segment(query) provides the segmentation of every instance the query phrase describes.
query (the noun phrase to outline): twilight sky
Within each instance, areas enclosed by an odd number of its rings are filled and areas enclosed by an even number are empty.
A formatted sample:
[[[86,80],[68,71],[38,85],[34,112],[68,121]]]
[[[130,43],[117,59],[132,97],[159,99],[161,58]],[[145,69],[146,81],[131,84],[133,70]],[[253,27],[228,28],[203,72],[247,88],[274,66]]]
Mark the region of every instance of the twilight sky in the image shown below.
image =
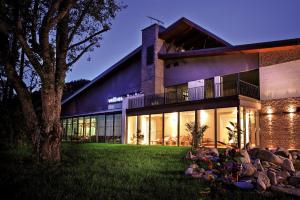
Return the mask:
[[[69,81],[83,78],[91,80],[118,61],[141,44],[141,30],[154,22],[145,16],[150,16],[159,19],[164,22],[164,27],[168,26],[180,18],[185,17],[234,45],[285,39],[300,38],[300,0],[200,0],[122,0],[128,7],[117,14],[116,18],[113,22],[112,29],[103,35],[103,39],[101,42],[101,47],[83,56],[80,61],[75,64],[72,69],[67,75],[66,81]],[[87,61],[89,56],[91,61]]]

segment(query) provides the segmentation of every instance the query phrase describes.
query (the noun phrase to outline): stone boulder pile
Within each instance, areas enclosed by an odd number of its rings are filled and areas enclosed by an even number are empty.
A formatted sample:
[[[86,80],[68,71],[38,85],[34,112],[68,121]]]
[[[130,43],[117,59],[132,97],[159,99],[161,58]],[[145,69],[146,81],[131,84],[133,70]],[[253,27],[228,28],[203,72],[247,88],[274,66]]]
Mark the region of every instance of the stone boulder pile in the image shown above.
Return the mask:
[[[224,151],[220,152],[215,148],[205,148],[203,147],[196,150],[190,151],[186,154],[186,159],[193,161],[191,165],[185,170],[185,175],[195,178],[203,179],[204,181],[215,182],[220,182],[225,185],[234,185],[239,188],[246,189],[255,189],[259,191],[272,190],[272,191],[281,192],[300,197],[300,171],[296,171],[293,163],[300,162],[300,151],[289,151],[283,148],[278,148],[272,151],[267,149],[255,148],[246,150],[234,149],[229,148]]]

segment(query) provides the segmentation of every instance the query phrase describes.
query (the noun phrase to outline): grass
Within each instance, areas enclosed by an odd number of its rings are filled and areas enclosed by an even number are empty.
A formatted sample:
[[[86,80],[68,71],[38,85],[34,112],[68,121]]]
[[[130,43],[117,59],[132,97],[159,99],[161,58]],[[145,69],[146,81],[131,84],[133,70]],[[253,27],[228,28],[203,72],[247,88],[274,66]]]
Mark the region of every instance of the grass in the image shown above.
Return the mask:
[[[253,199],[255,194],[255,199],[263,199],[267,198],[252,192],[247,192],[235,190],[222,193],[214,193],[208,196],[201,195],[201,191],[205,190],[210,186],[198,180],[182,176],[189,163],[183,159],[188,149],[184,147],[145,146],[127,145],[97,144],[89,143],[87,144],[63,144],[62,153],[62,163],[54,165],[35,164],[31,161],[29,149],[23,149],[1,152],[0,175],[0,185],[2,192],[1,196],[7,195],[8,199],[115,199]]]

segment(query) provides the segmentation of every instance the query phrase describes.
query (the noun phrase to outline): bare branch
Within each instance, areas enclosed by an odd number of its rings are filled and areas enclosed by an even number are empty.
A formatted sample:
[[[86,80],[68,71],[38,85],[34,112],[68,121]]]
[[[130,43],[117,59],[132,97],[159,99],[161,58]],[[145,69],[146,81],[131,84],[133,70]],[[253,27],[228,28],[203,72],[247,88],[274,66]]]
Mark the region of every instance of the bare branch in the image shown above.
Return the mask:
[[[69,50],[75,47],[79,47],[78,46],[83,44],[87,42],[95,37],[100,34],[105,32],[109,30],[109,27],[104,27],[103,29],[89,36],[83,40],[70,46],[68,49]]]
[[[41,77],[43,77],[42,65],[41,64],[36,56],[29,46],[25,38],[22,33],[23,33],[22,29],[22,25],[20,19],[17,22],[17,24],[16,35],[27,57],[32,64],[34,68]]]
[[[78,19],[75,23],[74,28],[72,30],[68,39],[68,43],[69,45],[72,41],[75,35],[83,20],[86,14],[90,4],[93,1],[91,0],[89,1],[85,4],[84,9],[81,10],[81,14],[79,15]]]
[[[76,58],[67,64],[68,68],[69,67],[71,66],[79,60],[85,52],[89,50],[89,48],[96,44],[97,43],[91,43],[81,51]]]

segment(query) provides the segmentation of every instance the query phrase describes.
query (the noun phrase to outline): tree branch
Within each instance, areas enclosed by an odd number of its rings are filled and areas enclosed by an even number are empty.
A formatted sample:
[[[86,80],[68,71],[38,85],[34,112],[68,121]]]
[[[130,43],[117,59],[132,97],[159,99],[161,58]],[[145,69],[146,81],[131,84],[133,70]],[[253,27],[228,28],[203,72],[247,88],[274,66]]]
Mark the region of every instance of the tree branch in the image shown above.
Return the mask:
[[[42,79],[43,75],[42,66],[38,59],[34,53],[29,46],[22,33],[23,33],[22,29],[22,25],[20,19],[17,22],[16,35],[27,57],[32,64],[34,68],[41,77]]]
[[[109,27],[104,27],[103,29],[89,36],[83,40],[70,46],[68,49],[69,50],[73,48],[83,44],[87,42],[98,35],[105,32],[109,30]]]
[[[79,60],[86,51],[88,51],[89,48],[96,44],[97,43],[91,43],[81,51],[75,59],[67,64],[68,67],[72,66],[73,64]]]
[[[90,4],[93,1],[91,0],[89,1],[85,4],[84,9],[82,9],[82,11],[78,18],[78,19],[75,24],[73,30],[72,30],[68,39],[68,44],[72,44],[71,43],[76,33],[84,18],[86,14]]]

